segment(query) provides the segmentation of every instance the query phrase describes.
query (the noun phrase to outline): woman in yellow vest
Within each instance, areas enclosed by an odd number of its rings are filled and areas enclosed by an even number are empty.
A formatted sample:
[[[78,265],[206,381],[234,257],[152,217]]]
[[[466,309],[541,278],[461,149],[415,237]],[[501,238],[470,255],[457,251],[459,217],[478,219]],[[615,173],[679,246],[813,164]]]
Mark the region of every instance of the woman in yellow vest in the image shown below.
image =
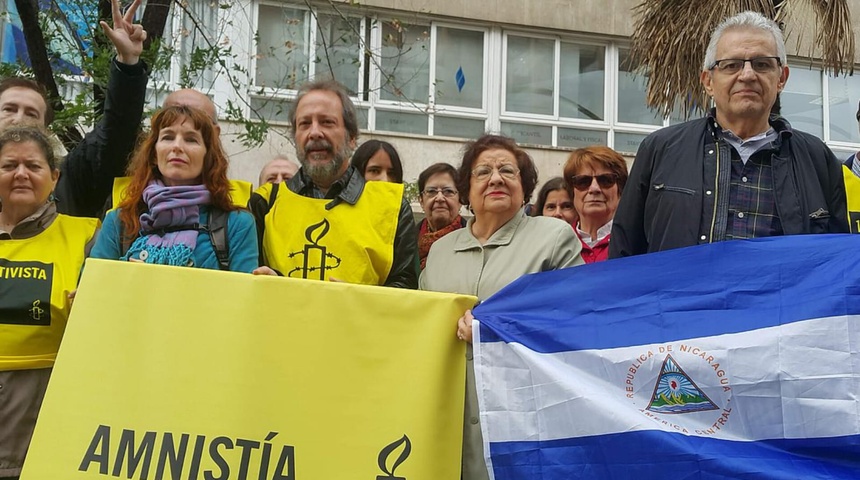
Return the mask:
[[[0,134],[0,286],[0,478],[17,477],[21,469],[69,314],[70,306],[68,294],[76,288],[86,249],[93,239],[98,223],[97,219],[79,218],[58,214],[51,195],[59,177],[57,161],[47,134],[36,126],[8,128]]]
[[[251,214],[234,205],[230,195],[231,186],[227,177],[228,160],[221,146],[217,131],[210,118],[201,110],[184,106],[165,107],[153,116],[150,131],[133,156],[129,168],[130,181],[125,196],[116,209],[107,214],[90,256],[94,258],[133,261],[156,264],[230,270],[249,273],[258,267],[258,251],[255,220]],[[226,226],[219,243],[214,220],[216,215],[226,215]]]

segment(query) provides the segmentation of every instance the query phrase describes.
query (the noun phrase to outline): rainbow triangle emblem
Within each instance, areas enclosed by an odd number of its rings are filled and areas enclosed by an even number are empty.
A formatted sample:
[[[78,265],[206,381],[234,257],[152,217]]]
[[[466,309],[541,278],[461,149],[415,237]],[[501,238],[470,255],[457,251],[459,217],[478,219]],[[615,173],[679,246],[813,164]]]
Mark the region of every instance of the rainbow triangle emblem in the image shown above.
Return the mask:
[[[647,410],[657,413],[668,414],[680,414],[720,409],[710,399],[683,370],[671,355],[667,355],[663,363],[650,401]]]

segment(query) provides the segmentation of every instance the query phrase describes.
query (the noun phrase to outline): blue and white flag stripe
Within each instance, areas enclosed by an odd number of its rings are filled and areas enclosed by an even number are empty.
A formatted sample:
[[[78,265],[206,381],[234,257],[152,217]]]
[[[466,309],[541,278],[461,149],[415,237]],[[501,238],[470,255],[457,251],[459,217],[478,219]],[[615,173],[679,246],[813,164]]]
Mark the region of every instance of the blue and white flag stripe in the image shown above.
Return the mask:
[[[608,348],[730,333],[778,325],[811,318],[821,318],[860,313],[860,249],[859,240],[849,236],[824,235],[809,239],[804,236],[759,239],[740,242],[725,242],[588,265],[582,273],[563,270],[526,276],[506,287],[476,309],[485,318],[492,318],[492,329],[483,333],[484,341],[517,341],[536,351],[546,352]],[[534,302],[547,305],[539,316],[533,315]],[[819,250],[803,251],[795,248],[812,248],[811,243]],[[576,322],[564,321],[576,317]]]
[[[516,282],[473,310],[477,319],[475,360],[482,425],[489,465],[495,479],[635,478],[860,478],[860,246],[860,235],[791,237],[727,243],[668,252],[527,277]]]

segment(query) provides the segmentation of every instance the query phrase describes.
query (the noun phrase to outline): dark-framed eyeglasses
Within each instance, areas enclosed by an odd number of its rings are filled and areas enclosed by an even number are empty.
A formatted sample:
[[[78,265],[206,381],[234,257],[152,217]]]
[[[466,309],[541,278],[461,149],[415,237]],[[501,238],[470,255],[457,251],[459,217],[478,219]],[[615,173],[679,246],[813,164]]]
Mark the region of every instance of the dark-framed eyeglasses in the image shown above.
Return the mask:
[[[594,176],[590,175],[575,175],[570,178],[572,186],[576,189],[581,191],[585,191],[589,189],[595,179],[596,179],[599,187],[605,189],[613,187],[618,181],[618,175],[613,173],[607,173]]]
[[[724,59],[716,60],[708,70],[716,70],[722,73],[729,74],[734,74],[742,70],[748,61],[755,72],[764,74],[768,73],[772,73],[779,69],[782,65],[780,58],[776,56],[763,56],[746,59]]]
[[[434,198],[440,193],[446,198],[452,198],[459,194],[457,190],[450,188],[444,188],[426,187],[422,193],[426,198]]]

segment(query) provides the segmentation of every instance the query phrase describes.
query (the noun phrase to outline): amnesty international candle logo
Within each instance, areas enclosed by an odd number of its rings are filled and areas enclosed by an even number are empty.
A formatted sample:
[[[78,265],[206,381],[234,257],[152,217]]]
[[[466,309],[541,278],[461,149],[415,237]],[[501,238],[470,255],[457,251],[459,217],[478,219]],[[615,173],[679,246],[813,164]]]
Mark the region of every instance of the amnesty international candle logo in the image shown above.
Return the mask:
[[[302,250],[289,253],[289,258],[300,257],[302,261],[302,265],[294,268],[287,273],[287,277],[295,277],[307,279],[316,277],[320,280],[325,280],[325,275],[326,271],[334,270],[340,266],[341,259],[332,253],[327,251],[327,247],[320,243],[330,230],[330,225],[327,219],[324,219],[320,222],[309,226],[305,231],[305,237],[308,243],[304,245]]]
[[[50,303],[53,279],[53,264],[32,261],[18,262],[0,258],[0,323],[19,325],[47,326],[51,325],[51,314]]]
[[[377,460],[379,468],[386,475],[378,475],[375,480],[406,480],[406,477],[395,476],[395,469],[407,459],[411,452],[411,441],[405,433],[401,438],[385,446],[380,452]],[[393,461],[389,469],[389,459],[397,449],[401,450],[399,456]]]
[[[686,343],[673,343],[651,347],[638,355],[628,366],[624,383],[626,396],[637,408],[642,415],[660,425],[666,430],[703,436],[717,435],[728,425],[732,411],[732,390],[729,378],[719,356],[719,352],[710,352],[698,346]]]

